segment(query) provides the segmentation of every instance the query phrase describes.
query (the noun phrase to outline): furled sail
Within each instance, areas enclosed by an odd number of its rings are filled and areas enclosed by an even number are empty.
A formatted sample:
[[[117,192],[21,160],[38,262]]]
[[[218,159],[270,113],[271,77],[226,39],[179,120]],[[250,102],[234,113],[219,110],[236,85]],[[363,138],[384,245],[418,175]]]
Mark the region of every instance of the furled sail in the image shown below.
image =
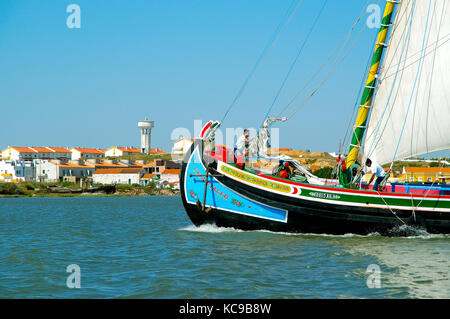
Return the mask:
[[[364,157],[374,158],[380,165],[394,161],[439,150],[450,149],[450,0],[402,0],[398,6],[386,54],[379,77],[379,81],[368,124],[363,151]]]

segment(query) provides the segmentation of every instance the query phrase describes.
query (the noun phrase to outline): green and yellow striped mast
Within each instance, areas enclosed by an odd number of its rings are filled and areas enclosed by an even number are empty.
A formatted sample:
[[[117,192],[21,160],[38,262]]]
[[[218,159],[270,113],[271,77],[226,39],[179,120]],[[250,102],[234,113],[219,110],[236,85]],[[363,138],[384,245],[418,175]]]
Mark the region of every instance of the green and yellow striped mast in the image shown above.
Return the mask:
[[[358,156],[363,136],[366,128],[367,120],[371,106],[381,59],[385,48],[387,46],[386,41],[388,32],[391,26],[391,21],[395,7],[399,1],[393,1],[387,0],[384,11],[372,57],[371,65],[362,95],[359,109],[354,127],[351,141],[347,158],[347,168],[354,164]]]

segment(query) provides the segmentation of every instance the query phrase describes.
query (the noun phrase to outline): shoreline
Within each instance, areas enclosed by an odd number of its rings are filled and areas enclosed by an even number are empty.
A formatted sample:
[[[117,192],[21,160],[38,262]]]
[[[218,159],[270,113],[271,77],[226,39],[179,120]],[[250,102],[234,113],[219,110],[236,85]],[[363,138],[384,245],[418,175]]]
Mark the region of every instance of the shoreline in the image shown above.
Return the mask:
[[[21,183],[0,183],[0,198],[44,197],[130,197],[153,196],[163,195],[164,196],[178,196],[181,191],[170,188],[158,188],[154,185],[143,186],[138,184],[128,185],[129,184],[106,185],[94,185],[88,188],[82,188],[73,183],[63,182],[50,183],[28,182]]]
[[[19,195],[21,194],[11,194],[13,195],[0,194],[0,198],[55,198],[57,197],[62,198],[85,197],[142,197],[165,196],[179,196],[180,192],[170,194],[168,193],[161,193],[149,194],[145,193],[133,194],[116,194],[94,193],[83,193],[79,194],[75,193],[68,193],[64,194],[54,193],[29,194]]]

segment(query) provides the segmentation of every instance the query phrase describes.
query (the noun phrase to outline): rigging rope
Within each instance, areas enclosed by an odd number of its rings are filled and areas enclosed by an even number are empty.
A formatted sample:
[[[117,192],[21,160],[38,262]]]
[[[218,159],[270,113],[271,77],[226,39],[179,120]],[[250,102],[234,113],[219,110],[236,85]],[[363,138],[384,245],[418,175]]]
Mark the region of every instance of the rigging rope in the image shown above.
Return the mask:
[[[246,88],[248,84],[259,67],[262,61],[267,54],[272,48],[294,16],[303,2],[303,0],[298,0],[295,9],[288,16],[286,20],[283,19],[280,23],[275,32],[263,50],[257,61],[250,72],[230,105],[222,118],[220,122],[222,123],[236,103]],[[289,12],[293,3],[297,0],[293,0],[292,4],[289,7],[287,12]]]
[[[351,50],[359,39],[365,29],[365,26],[361,31],[348,49],[344,54],[340,60],[335,63],[335,64],[332,68],[326,75],[316,88],[312,90],[312,92],[306,97],[297,106],[287,117],[287,119],[289,119],[293,117],[300,109],[302,107],[309,101],[312,97],[326,82],[331,76],[337,68],[345,59],[351,51]]]
[[[346,131],[343,140],[343,144],[346,145],[347,143],[347,139],[352,135],[348,135],[349,132],[351,127],[354,122],[354,118],[357,113],[359,106],[358,106],[361,94],[363,88],[365,83],[364,82],[367,76],[368,71],[370,68],[370,62],[372,58],[372,54],[369,53],[368,58],[364,72],[360,83],[358,92],[356,96],[355,102],[353,108],[352,116],[350,117]],[[373,50],[373,46],[374,48],[377,39],[374,36],[374,40],[371,46],[371,53]]]
[[[416,115],[417,107],[417,103],[419,95],[419,89],[417,90],[417,91],[414,103],[414,110],[412,118],[412,125],[414,126]],[[411,130],[410,147],[410,153],[412,157],[413,155],[413,148],[414,134],[414,130]],[[436,7],[436,2],[435,0],[433,9],[433,13],[431,16],[429,28],[431,31],[433,24],[434,18],[434,14]],[[430,31],[426,37],[426,44],[424,41],[423,48],[423,52],[424,50],[425,51],[429,41],[431,32]],[[420,72],[419,76],[418,87],[420,88],[422,76],[423,68],[423,63]],[[424,51],[423,59],[425,58],[425,52]],[[432,70],[431,75],[432,77],[433,71],[433,70]],[[425,94],[424,93],[423,99],[425,98]],[[428,83],[425,83],[425,88],[427,84]],[[427,22],[427,26],[428,28],[428,24]],[[426,31],[425,29],[425,33],[426,35]],[[431,87],[430,85],[430,89],[431,91]],[[431,2],[430,5],[431,7]],[[430,7],[429,10],[431,9]]]
[[[419,60],[418,68],[416,74],[410,99],[408,105],[406,113],[404,122],[403,123],[400,135],[394,155],[392,162],[394,162],[397,154],[404,131],[405,126],[407,121],[409,111],[416,86],[419,74],[421,71],[423,52],[428,25],[429,16],[432,0],[430,0],[428,8],[426,23],[424,34],[422,42],[422,51],[421,56]],[[414,1],[414,7],[415,5],[416,1],[415,3]],[[414,8],[413,6],[413,10],[414,12]]]
[[[269,115],[269,114],[277,100],[287,81],[297,62],[305,46],[308,41],[311,34],[321,15],[328,1],[329,0],[325,0],[323,3],[321,8],[313,23],[308,32],[307,35],[299,49],[295,58],[291,64],[289,69],[287,73],[270,106],[263,120],[264,123],[264,121]]]
[[[437,179],[438,181],[438,176],[442,174],[442,171],[444,167],[445,164],[442,160],[440,164],[440,169],[438,173],[436,173],[435,178],[435,179],[427,191],[424,196],[421,200],[417,205],[416,207],[419,207],[424,199],[427,197],[431,189],[434,185],[436,181]]]
[[[436,46],[433,57],[431,71],[430,84],[428,98],[427,104],[426,123],[426,130],[425,134],[426,138],[425,140],[427,153],[428,153],[428,122],[429,114],[430,100],[432,83],[433,79],[434,69],[435,64],[436,52],[438,47],[437,45],[438,41],[436,41]],[[443,3],[443,8],[441,12],[441,17],[438,31],[437,35],[437,39],[439,39],[440,32],[443,21],[444,14],[445,10],[445,3]]]
[[[375,191],[377,192],[379,196],[391,212],[395,217],[403,223],[403,225],[407,226],[405,222],[399,217],[398,217],[396,213],[388,204],[380,193],[379,191]]]
[[[350,38],[350,37],[354,30],[361,20],[364,15],[365,15],[366,9],[370,1],[368,0],[356,21],[351,27],[347,33],[343,40],[341,40],[335,48],[314,74],[310,77],[306,83],[294,96],[287,104],[278,114],[277,117],[280,117],[289,107],[306,88],[315,78],[322,70],[326,66],[333,56],[337,53],[337,56],[333,64],[336,64],[338,60],[338,57],[344,49],[346,44]]]

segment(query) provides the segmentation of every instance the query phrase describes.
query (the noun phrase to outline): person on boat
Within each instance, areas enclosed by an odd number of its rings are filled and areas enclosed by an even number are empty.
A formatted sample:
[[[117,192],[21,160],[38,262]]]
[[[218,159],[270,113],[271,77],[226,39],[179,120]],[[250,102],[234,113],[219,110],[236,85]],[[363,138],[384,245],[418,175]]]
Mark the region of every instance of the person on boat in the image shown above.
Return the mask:
[[[245,151],[249,144],[254,138],[254,137],[249,139],[250,133],[248,129],[244,129],[243,135],[239,137],[234,147],[234,153],[237,160],[239,156],[243,156],[245,155]]]
[[[281,160],[280,159],[278,165],[275,166],[272,171],[272,175],[287,179],[290,179],[293,173],[293,168],[290,164],[289,162]]]
[[[370,170],[373,174],[370,179],[369,184],[370,185],[376,176],[375,184],[374,182],[373,190],[378,191],[379,185],[383,180],[386,174],[383,168],[377,163],[368,158],[367,158],[366,162],[366,166],[372,169]]]

